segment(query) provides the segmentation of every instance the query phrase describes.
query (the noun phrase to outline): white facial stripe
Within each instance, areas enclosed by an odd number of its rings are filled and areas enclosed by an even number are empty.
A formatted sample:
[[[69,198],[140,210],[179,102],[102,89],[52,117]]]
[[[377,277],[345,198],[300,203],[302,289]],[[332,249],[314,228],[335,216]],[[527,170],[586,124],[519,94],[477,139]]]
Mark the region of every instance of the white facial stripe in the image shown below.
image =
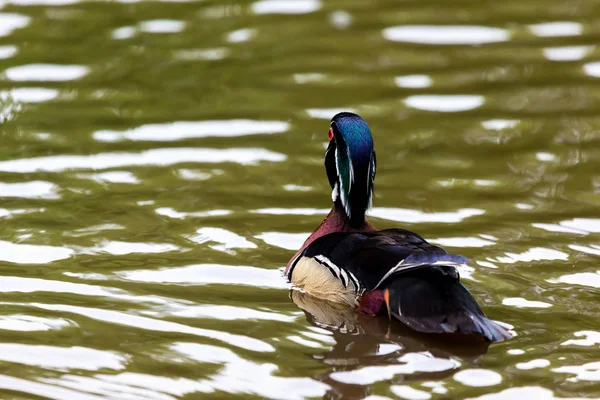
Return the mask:
[[[339,162],[338,149],[336,146],[335,150],[336,168],[337,174],[337,178],[340,185],[338,191],[340,195],[341,202],[344,208],[346,215],[350,218],[351,216],[350,203],[346,193],[349,193],[349,189],[347,192],[345,189],[343,179],[341,179],[339,168]]]
[[[334,202],[338,199],[339,195],[339,184],[336,180],[336,182],[332,191],[332,201]]]
[[[369,171],[367,175],[367,188],[369,188],[369,192],[368,197],[369,195],[368,204],[368,209],[372,209],[373,191],[372,186],[371,186],[374,181],[375,171],[375,165],[373,155],[372,153],[371,158],[369,164]]]
[[[352,160],[348,147],[346,147],[348,162],[349,160],[350,179],[350,186],[349,193],[350,193],[352,186],[352,185],[354,182],[354,174]]]

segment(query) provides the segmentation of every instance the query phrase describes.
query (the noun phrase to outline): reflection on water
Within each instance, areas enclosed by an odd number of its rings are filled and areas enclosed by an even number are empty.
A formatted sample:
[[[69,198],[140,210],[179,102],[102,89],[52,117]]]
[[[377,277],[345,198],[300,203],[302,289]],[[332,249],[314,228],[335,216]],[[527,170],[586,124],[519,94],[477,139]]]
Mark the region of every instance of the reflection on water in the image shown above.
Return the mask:
[[[424,25],[407,25],[388,28],[383,31],[384,37],[389,40],[399,42],[405,42],[426,44],[453,45],[461,44],[465,45],[490,43],[507,41],[509,37],[508,32],[503,29],[483,26],[478,26],[458,25],[454,26]]]
[[[322,0],[254,0],[249,2],[33,0],[0,0],[0,139],[0,290],[2,294],[0,398],[100,399],[261,398],[392,399],[598,399],[600,333],[597,327],[600,242],[600,158],[597,84],[600,73],[594,9],[586,2],[453,2],[334,2]],[[330,193],[322,162],[329,118],[341,109],[363,113],[373,131],[378,158],[376,193],[370,219],[379,228],[405,227],[473,261],[460,271],[463,281],[491,318],[511,329],[513,340],[491,346],[420,336],[395,323],[317,301],[291,288],[281,274],[284,264],[329,211]]]
[[[164,124],[149,124],[123,132],[103,130],[95,132],[93,136],[97,141],[114,142],[126,139],[128,140],[149,141],[173,141],[185,139],[215,136],[224,137],[271,133],[278,133],[286,131],[289,127],[289,123],[273,121],[229,120],[224,121],[177,122]]]
[[[88,68],[84,66],[74,65],[63,65],[41,64],[29,64],[31,65],[26,65],[9,68],[5,72],[6,77],[13,81],[67,81],[81,78],[88,73]]]
[[[240,148],[218,149],[190,148],[165,148],[161,149],[153,149],[138,153],[106,153],[83,156],[71,155],[53,156],[25,159],[18,159],[0,162],[0,171],[26,173],[38,171],[55,172],[61,172],[73,169],[90,169],[95,170],[133,166],[149,166],[153,165],[164,166],[187,162],[206,163],[218,163],[231,162],[243,164],[252,164],[262,161],[284,161],[286,157],[282,154],[273,152],[263,149],[244,149]]]

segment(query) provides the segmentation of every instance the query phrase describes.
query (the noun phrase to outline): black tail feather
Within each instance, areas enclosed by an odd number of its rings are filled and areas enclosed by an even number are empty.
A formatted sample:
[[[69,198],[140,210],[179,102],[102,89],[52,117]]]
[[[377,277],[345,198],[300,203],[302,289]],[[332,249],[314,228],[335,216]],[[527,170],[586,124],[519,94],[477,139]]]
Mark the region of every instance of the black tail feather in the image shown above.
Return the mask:
[[[457,333],[478,335],[491,342],[499,342],[507,339],[512,336],[502,327],[486,317],[472,296],[459,280],[445,273],[439,268],[432,267],[411,272],[390,280],[382,289],[389,291],[387,296],[391,315],[413,329],[424,333]]]

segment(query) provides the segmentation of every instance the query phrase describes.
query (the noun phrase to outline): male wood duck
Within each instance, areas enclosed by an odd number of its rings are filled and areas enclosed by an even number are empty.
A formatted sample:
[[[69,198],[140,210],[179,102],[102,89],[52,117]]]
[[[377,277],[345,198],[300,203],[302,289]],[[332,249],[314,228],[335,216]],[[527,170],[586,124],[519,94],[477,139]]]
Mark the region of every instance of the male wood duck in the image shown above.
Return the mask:
[[[443,249],[429,243],[418,234],[402,229],[378,230],[364,218],[367,211],[372,205],[376,167],[376,159],[370,127],[359,115],[343,111],[332,118],[329,131],[329,145],[325,154],[325,168],[332,190],[333,208],[327,216],[288,263],[285,273],[294,286],[315,297],[357,308],[366,314],[392,316],[416,331],[428,333],[458,333],[479,336],[490,342],[498,342],[512,337],[505,329],[487,318],[467,289],[461,284],[457,267],[469,261],[463,256],[448,253]]]

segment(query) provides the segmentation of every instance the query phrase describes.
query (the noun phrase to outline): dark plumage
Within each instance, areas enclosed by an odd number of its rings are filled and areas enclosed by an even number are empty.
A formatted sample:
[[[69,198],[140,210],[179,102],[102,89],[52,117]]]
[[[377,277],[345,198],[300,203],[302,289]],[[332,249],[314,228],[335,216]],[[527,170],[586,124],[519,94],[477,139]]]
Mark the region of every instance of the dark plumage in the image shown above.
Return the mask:
[[[417,331],[431,333],[459,333],[480,335],[488,341],[501,341],[511,337],[504,329],[486,317],[470,293],[460,282],[457,266],[469,262],[464,256],[449,254],[440,247],[431,244],[415,233],[401,229],[377,230],[365,220],[365,213],[370,205],[373,192],[376,162],[370,130],[362,118],[353,113],[341,113],[333,117],[329,136],[330,144],[325,155],[325,166],[332,189],[333,209],[327,217],[289,263],[286,272],[289,279],[308,293],[325,299],[348,304],[355,302],[366,313],[392,316]]]

